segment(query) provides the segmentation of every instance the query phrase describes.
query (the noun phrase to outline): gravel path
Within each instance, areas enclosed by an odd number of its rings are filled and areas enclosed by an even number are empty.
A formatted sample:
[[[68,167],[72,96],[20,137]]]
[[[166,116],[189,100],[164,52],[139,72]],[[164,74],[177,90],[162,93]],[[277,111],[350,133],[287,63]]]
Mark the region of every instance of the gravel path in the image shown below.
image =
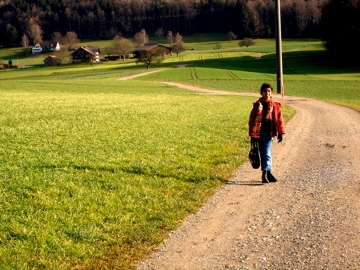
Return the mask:
[[[211,269],[360,269],[360,161],[359,157],[360,143],[360,113],[350,109],[316,100],[292,97],[284,97],[284,102],[297,110],[297,114],[287,125],[287,132],[282,143],[273,143],[274,173],[279,179],[278,183],[260,184],[261,171],[252,169],[250,163],[245,164],[237,170],[233,178],[215,194],[199,212],[187,218],[179,229],[170,233],[168,238],[150,258],[139,263],[138,269],[190,270]],[[217,94],[235,94],[222,91],[206,90],[195,87],[171,83],[166,83],[196,91],[204,91]]]

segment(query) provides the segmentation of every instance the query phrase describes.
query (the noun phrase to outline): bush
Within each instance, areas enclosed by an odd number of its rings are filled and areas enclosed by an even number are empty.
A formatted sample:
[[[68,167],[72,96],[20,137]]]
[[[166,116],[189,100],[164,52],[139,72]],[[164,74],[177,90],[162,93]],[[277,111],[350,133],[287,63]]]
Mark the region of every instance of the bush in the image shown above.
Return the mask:
[[[18,68],[18,66],[10,64],[3,64],[1,65],[0,63],[0,69],[13,69]]]
[[[255,43],[252,39],[248,38],[245,38],[239,42],[239,46],[241,47],[245,46],[248,47],[255,44]]]

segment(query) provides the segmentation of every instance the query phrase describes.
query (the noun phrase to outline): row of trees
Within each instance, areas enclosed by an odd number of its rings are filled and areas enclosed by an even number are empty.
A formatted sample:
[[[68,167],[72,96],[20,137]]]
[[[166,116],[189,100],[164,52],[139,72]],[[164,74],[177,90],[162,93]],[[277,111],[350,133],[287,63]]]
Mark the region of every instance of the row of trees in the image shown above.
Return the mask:
[[[143,31],[159,36],[167,35],[170,44],[179,39],[172,33],[181,33],[187,35],[194,33],[219,32],[228,33],[228,39],[237,39],[265,37],[274,37],[275,15],[274,0],[0,0],[0,45],[6,46],[31,45],[56,38],[56,32],[59,39],[69,32],[74,33],[81,39],[91,38],[96,39],[102,38],[109,39],[115,36],[133,37],[137,44],[146,43],[148,37]],[[321,37],[325,42],[326,47],[338,60],[349,59],[359,62],[360,58],[360,53],[356,46],[356,38],[360,33],[360,0],[281,0],[282,30],[283,38],[296,37]],[[174,45],[174,52],[181,41]]]
[[[166,34],[170,31],[187,35],[195,33],[218,32],[225,32],[232,31],[240,39],[247,37],[274,37],[275,13],[274,0],[138,0],[1,0],[0,5],[0,31],[5,34],[0,36],[0,42],[6,46],[18,45],[24,33],[28,36],[31,44],[51,39],[52,33],[57,32],[64,34],[68,32],[75,32],[82,39],[110,39],[116,35],[120,35],[129,37],[143,29],[152,35]],[[323,6],[330,0],[289,0],[281,2],[281,6],[283,22],[283,37],[319,37],[319,24]]]

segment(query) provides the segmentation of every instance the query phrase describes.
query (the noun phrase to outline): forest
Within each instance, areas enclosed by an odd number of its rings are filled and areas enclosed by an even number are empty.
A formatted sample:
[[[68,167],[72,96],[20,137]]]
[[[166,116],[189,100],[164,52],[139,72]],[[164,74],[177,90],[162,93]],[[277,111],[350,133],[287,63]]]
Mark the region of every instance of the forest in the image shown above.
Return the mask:
[[[189,35],[197,33],[227,33],[231,31],[240,39],[247,37],[252,38],[270,38],[275,36],[275,0],[270,0],[0,0],[0,44],[4,47],[19,46],[24,35],[29,39],[29,46],[39,42],[51,40],[53,33],[57,32],[63,34],[74,31],[80,39],[110,39],[117,35],[125,37],[132,37],[137,32],[144,28],[149,35],[165,35],[169,31],[183,35]],[[330,0],[281,0],[282,33],[283,38],[320,38],[319,27],[323,8]]]

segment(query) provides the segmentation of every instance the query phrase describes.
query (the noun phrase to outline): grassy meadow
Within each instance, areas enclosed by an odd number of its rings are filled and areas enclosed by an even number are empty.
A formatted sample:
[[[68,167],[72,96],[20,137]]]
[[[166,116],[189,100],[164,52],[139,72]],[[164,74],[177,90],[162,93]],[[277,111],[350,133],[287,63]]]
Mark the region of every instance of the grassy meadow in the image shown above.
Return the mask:
[[[65,65],[58,67],[44,67],[38,64],[44,56],[18,59],[28,68],[0,71],[0,129],[1,150],[0,185],[0,269],[132,269],[137,262],[146,256],[188,215],[196,211],[218,188],[229,180],[236,168],[246,161],[248,149],[247,120],[254,98],[203,94],[159,84],[155,80],[174,81],[232,91],[258,93],[259,86],[265,81],[275,84],[274,40],[260,40],[252,47],[240,48],[235,41],[226,41],[217,36],[198,35],[185,40],[188,51],[166,58],[162,65],[152,65],[150,69],[164,69],[159,72],[126,81],[117,79],[147,71],[145,66],[135,64],[132,60],[95,64]],[[320,41],[309,40],[284,42],[284,76],[285,94],[316,98],[346,105],[360,110],[359,70],[338,69],[324,60]],[[15,49],[0,49],[0,58],[8,60],[18,55]],[[288,121],[296,111],[285,105],[285,116]],[[217,41],[225,45],[219,50],[212,49]]]

